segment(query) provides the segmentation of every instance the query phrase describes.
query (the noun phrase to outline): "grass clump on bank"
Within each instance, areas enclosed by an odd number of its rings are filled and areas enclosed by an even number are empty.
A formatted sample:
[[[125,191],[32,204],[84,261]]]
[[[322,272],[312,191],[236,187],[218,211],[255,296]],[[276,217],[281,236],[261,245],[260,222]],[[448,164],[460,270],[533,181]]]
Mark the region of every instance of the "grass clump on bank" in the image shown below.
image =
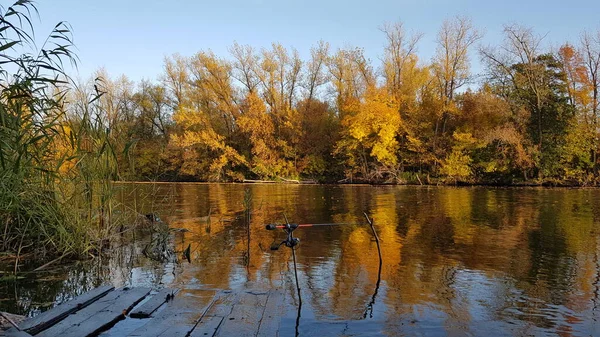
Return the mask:
[[[64,22],[57,24],[40,47],[36,47],[31,15],[38,11],[30,0],[21,0],[6,8],[0,6],[0,250],[3,254],[16,257],[16,263],[23,254],[33,254],[37,258],[64,256],[80,257],[101,249],[109,236],[125,219],[124,213],[115,218],[113,211],[116,205],[112,180],[117,176],[117,167],[110,132],[103,121],[103,114],[96,103],[101,93],[98,89],[91,96],[78,97],[74,85],[65,71],[65,65],[75,65],[76,57],[72,51],[72,36],[70,27]],[[66,104],[75,99],[80,104]]]

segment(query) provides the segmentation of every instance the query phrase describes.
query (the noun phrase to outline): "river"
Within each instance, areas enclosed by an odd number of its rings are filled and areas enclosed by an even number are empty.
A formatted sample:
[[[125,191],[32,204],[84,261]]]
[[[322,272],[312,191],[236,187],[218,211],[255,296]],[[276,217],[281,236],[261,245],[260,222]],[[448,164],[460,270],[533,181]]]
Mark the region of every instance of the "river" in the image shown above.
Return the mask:
[[[404,322],[409,334],[438,335],[547,335],[560,334],[586,336],[600,334],[600,189],[578,189],[382,186],[348,186],[260,184],[121,184],[119,193],[125,205],[143,214],[154,212],[175,231],[169,243],[176,252],[177,261],[155,262],[141,254],[149,239],[141,237],[134,243],[115,248],[109,256],[69,265],[51,273],[29,274],[23,279],[0,282],[2,293],[0,310],[33,315],[99,284],[169,286],[191,291],[195,289],[282,288],[292,293],[296,292],[291,251],[287,246],[273,252],[269,247],[285,238],[283,231],[267,231],[264,224],[284,221],[284,214],[292,223],[337,223],[341,225],[299,228],[293,234],[301,239],[296,251],[298,275],[303,303],[301,317],[331,320],[361,319]],[[379,271],[377,246],[363,213],[372,217],[381,242],[383,265]],[[250,208],[250,244],[245,223],[245,204]],[[181,255],[190,246],[190,263]]]

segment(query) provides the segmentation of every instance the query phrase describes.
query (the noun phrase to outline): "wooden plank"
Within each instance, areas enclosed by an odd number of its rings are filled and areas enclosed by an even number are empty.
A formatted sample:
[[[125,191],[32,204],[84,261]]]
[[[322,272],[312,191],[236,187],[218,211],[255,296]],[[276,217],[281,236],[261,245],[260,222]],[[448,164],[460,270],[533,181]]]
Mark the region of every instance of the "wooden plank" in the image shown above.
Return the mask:
[[[151,289],[147,288],[133,288],[126,291],[111,304],[101,311],[86,320],[80,324],[74,325],[59,335],[62,337],[77,337],[95,335],[111,327],[117,322],[125,317],[132,308],[149,294]]]
[[[148,323],[130,333],[129,336],[139,336],[150,337],[167,336],[171,335],[176,336],[180,335],[185,336],[196,326],[196,324],[212,305],[214,292],[206,292],[211,294],[210,299],[203,304],[200,298],[193,296],[179,296],[167,303],[165,308],[156,315],[148,319]]]
[[[312,319],[300,319],[298,330],[298,334],[296,334],[296,318],[287,317],[281,320],[281,328],[279,332],[279,336],[292,336],[296,335],[305,336],[349,336],[347,335],[356,336],[370,336],[366,335],[355,334],[347,329],[347,321],[319,321]]]
[[[204,316],[193,330],[189,336],[192,337],[213,337],[221,324],[224,318],[221,316]]]
[[[398,322],[390,322],[388,323],[380,321],[366,320],[359,320],[355,321],[347,321],[346,331],[351,332],[359,336],[367,336],[386,335],[384,328],[392,329],[389,331],[395,331],[400,333],[401,327]]]
[[[5,334],[2,336],[11,337],[31,337],[33,336],[24,331],[17,330],[17,329],[13,327],[3,332]],[[2,331],[0,331],[0,335],[2,335]]]
[[[129,316],[133,318],[148,318],[154,312],[164,303],[166,302],[176,294],[178,290],[170,288],[164,288],[156,294],[145,303],[144,303],[138,308],[131,312]]]
[[[55,336],[66,330],[72,325],[80,323],[102,310],[122,294],[122,288],[111,292],[85,308],[78,311],[47,329],[36,335],[36,336],[47,337]]]
[[[24,321],[19,325],[22,330],[34,335],[60,321],[72,313],[89,305],[113,290],[114,286],[101,286],[79,296],[71,300],[61,304],[34,317]]]
[[[335,322],[326,322],[310,320],[303,322],[301,318],[299,329],[299,335],[304,336],[347,336],[349,332],[347,325],[345,321]],[[362,336],[357,334],[352,334],[355,336]]]
[[[216,295],[214,300],[211,306],[207,312],[205,316],[218,316],[223,317],[227,316],[232,312],[233,306],[237,300],[237,294],[231,292],[230,290],[226,292],[221,292]]]
[[[164,322],[169,327],[158,335],[160,337],[183,337],[187,336],[194,328],[196,324],[201,317],[202,313],[187,312],[179,314]]]
[[[267,300],[265,309],[261,319],[258,331],[258,336],[278,336],[280,325],[280,320],[283,314],[284,304],[284,293],[280,290],[273,290],[269,292]]]
[[[23,316],[0,311],[0,332],[3,331],[19,326],[21,323],[27,319],[27,317]]]
[[[342,320],[338,321],[324,320],[306,319],[300,318],[298,333],[302,336],[381,336],[386,335],[386,329],[399,333],[402,329],[401,322],[391,322],[368,320]],[[296,319],[288,317],[283,319],[282,318],[281,329],[278,336],[288,336],[295,335]]]
[[[101,326],[113,324],[117,320],[123,317],[123,311],[129,311],[138,302],[142,299],[150,292],[150,288],[122,288],[111,292],[85,308],[78,311],[54,325],[38,334],[36,336],[44,337],[59,336],[63,337],[66,332],[75,336],[86,336],[82,331],[95,330],[91,328],[101,323],[100,318],[104,324]],[[81,332],[77,332],[78,328],[87,323],[90,325],[81,327]]]
[[[216,336],[257,336],[261,319],[262,319],[266,303],[268,297],[266,292],[260,293],[248,292],[244,292],[237,296],[237,302],[235,303],[231,312],[224,320],[221,326],[217,332]]]

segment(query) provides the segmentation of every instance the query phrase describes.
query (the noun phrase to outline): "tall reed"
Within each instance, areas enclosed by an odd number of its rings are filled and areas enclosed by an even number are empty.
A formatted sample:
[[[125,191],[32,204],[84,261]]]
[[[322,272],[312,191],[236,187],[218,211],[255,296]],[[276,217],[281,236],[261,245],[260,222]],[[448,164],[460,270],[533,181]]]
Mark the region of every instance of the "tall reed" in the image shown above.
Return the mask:
[[[107,128],[97,101],[102,93],[98,86],[96,92],[76,98],[74,85],[65,70],[65,64],[76,65],[70,25],[62,22],[56,25],[42,45],[37,49],[31,17],[37,10],[31,0],[21,0],[6,8],[0,6],[0,225],[1,251],[18,257],[26,252],[35,252],[37,257],[64,256],[85,256],[102,248],[121,221],[127,221],[122,213],[118,218],[114,218],[115,199],[113,181],[117,176],[118,170],[115,151],[111,141],[111,130]]]

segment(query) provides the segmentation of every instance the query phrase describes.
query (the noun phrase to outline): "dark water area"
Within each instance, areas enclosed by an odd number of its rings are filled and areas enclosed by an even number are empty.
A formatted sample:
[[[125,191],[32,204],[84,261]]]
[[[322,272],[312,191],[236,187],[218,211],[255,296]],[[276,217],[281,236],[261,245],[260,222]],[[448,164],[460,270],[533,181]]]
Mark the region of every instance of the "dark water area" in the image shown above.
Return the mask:
[[[169,242],[178,259],[168,262],[153,261],[141,253],[150,240],[140,233],[133,244],[115,244],[111,256],[63,266],[50,273],[24,274],[24,279],[0,281],[0,310],[33,315],[100,284],[164,287],[176,287],[190,293],[202,289],[281,288],[295,295],[295,286],[291,250],[284,247],[272,252],[269,247],[285,238],[283,231],[265,231],[264,224],[284,221],[284,213],[292,223],[347,223],[339,226],[300,228],[294,234],[302,240],[297,248],[298,275],[302,297],[302,319],[333,320],[370,320],[404,326],[402,333],[424,335],[600,335],[600,189],[493,188],[467,187],[356,186],[203,184],[123,184],[121,194],[123,204],[143,214],[154,212],[171,227],[188,231],[174,231]],[[379,289],[377,245],[362,212],[372,216],[381,241],[383,264]],[[251,197],[250,242],[249,246],[244,214],[244,200]],[[190,263],[181,254],[189,245]],[[398,331],[386,330],[392,336]]]

